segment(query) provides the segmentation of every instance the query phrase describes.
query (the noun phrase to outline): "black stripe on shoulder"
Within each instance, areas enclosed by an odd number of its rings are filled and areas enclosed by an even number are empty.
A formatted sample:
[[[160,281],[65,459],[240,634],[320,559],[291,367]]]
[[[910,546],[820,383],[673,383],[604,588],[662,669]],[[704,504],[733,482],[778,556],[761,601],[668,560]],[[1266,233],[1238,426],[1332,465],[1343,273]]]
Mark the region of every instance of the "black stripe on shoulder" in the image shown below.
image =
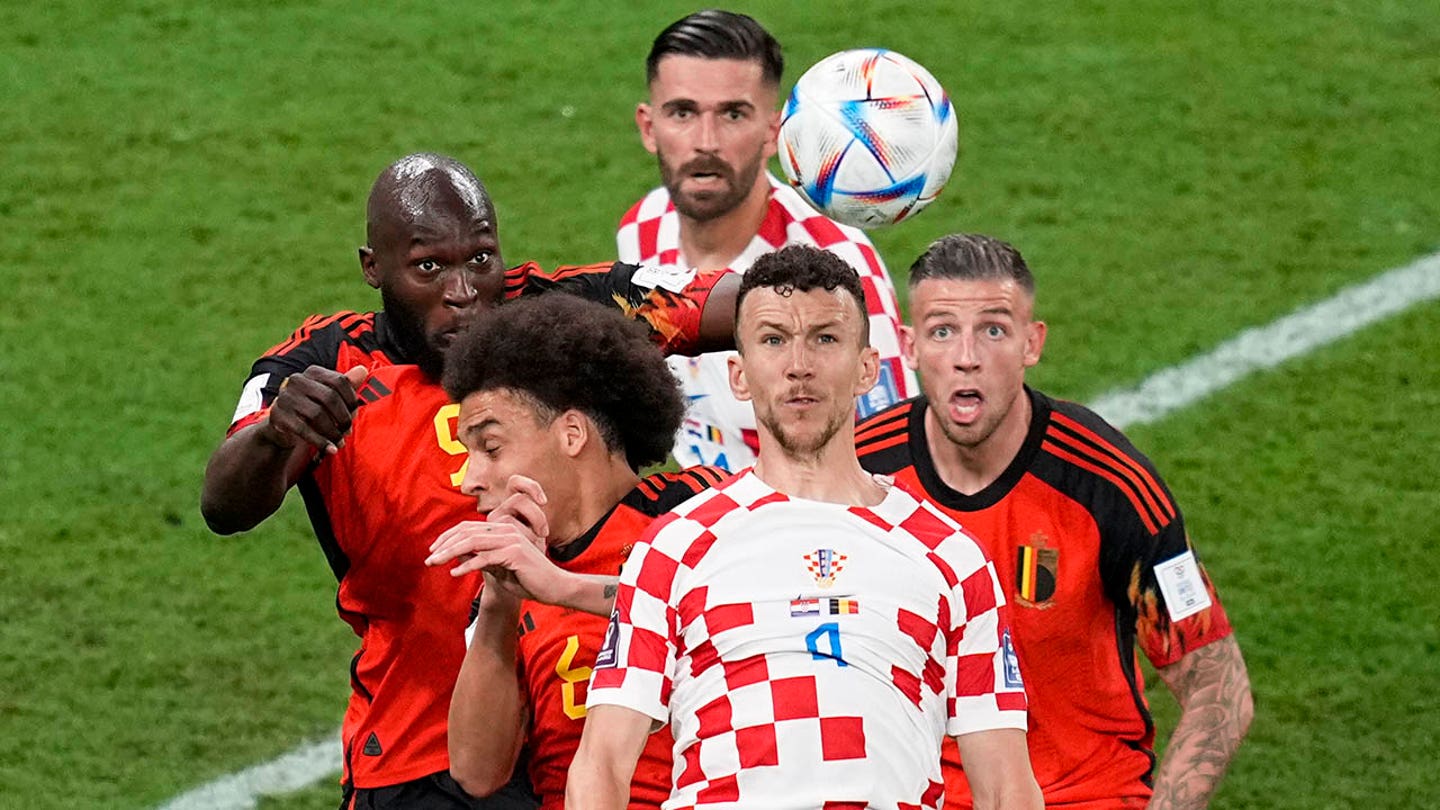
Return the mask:
[[[730,474],[719,468],[707,466],[695,466],[672,472],[662,472],[646,477],[623,499],[626,504],[651,517],[657,517],[672,510],[684,502],[724,480]]]
[[[909,442],[912,421],[917,411],[916,405],[920,401],[918,397],[900,402],[861,421],[856,428],[856,451],[866,470],[876,473],[892,474],[912,464]]]

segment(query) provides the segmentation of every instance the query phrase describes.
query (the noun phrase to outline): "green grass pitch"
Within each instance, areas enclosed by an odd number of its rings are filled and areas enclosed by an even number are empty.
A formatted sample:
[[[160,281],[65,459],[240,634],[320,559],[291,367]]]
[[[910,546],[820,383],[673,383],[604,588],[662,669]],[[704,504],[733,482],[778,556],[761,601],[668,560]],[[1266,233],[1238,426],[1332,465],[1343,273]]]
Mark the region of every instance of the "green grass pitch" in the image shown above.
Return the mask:
[[[251,359],[312,313],[376,305],[355,261],[368,183],[395,156],[426,148],[470,162],[496,197],[507,261],[592,262],[612,256],[614,222],[657,178],[631,124],[650,38],[692,5],[561,2],[352,4],[325,0],[213,4],[156,0],[0,4],[0,693],[0,807],[142,808],[330,733],[339,725],[354,639],[333,612],[334,583],[296,502],[246,537],[211,537],[197,512],[200,471],[223,432]],[[787,83],[828,52],[865,45],[893,47],[925,65],[948,87],[961,117],[961,157],[949,190],[923,215],[873,238],[897,272],[938,234],[975,229],[1016,242],[1037,272],[1051,341],[1033,381],[1055,395],[1086,401],[1440,246],[1440,8],[1433,0],[1207,2],[837,3],[742,3],[787,45]],[[1215,806],[1419,808],[1440,795],[1440,561],[1440,461],[1440,304],[1431,302],[1130,433],[1166,474],[1238,629],[1256,691],[1256,721]],[[334,807],[339,790],[331,782],[262,804],[269,809]],[[1150,689],[1162,732],[1175,721],[1164,687]]]

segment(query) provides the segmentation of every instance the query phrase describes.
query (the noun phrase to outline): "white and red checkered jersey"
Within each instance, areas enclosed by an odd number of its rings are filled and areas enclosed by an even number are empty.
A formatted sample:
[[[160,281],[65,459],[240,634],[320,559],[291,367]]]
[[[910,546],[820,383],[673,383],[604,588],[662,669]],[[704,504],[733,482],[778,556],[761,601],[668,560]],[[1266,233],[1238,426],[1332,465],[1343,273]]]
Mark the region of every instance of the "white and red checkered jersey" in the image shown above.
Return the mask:
[[[861,419],[919,392],[916,378],[901,357],[899,338],[900,314],[895,289],[882,260],[862,230],[834,222],[810,207],[796,191],[767,174],[771,188],[768,211],[754,238],[727,269],[744,273],[759,256],[790,244],[814,245],[832,252],[854,267],[862,279],[870,321],[870,340],[882,358],[880,377],[875,387],[857,402],[857,416]],[[669,361],[691,404],[672,452],[682,466],[708,464],[735,471],[754,464],[758,438],[751,404],[737,401],[729,390],[725,352],[692,358],[672,357]],[[659,186],[638,202],[622,218],[617,234],[618,257],[624,262],[689,269],[680,251],[680,220],[666,189]]]
[[[896,486],[873,508],[789,498],[747,471],[658,519],[633,551],[622,571],[614,615],[592,677],[587,705],[620,705],[670,724],[675,742],[673,790],[664,807],[936,808],[942,799],[941,737],[1001,728],[1026,729],[1026,702],[1003,611],[1004,598],[989,560],[955,522]]]

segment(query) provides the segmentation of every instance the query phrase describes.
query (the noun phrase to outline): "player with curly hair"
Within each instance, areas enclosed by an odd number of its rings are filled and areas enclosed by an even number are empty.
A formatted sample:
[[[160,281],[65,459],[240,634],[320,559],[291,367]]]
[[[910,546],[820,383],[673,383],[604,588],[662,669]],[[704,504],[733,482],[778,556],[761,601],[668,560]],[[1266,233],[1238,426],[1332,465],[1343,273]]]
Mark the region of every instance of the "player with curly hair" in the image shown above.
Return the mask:
[[[525,744],[531,781],[546,809],[562,807],[566,775],[583,727],[588,679],[604,637],[620,568],[633,543],[656,517],[724,478],[722,469],[702,467],[642,477],[637,470],[663,460],[685,408],[678,384],[642,328],[606,308],[570,297],[553,295],[516,303],[491,313],[458,338],[446,358],[445,388],[460,407],[456,433],[468,452],[461,491],[475,498],[488,519],[459,524],[436,540],[428,565],[448,565],[457,577],[484,570],[485,582],[472,610],[469,645],[451,701],[449,731],[452,774],[467,792],[484,796],[504,786]],[[630,806],[657,807],[669,793],[672,745],[667,733],[649,739],[630,787]]]

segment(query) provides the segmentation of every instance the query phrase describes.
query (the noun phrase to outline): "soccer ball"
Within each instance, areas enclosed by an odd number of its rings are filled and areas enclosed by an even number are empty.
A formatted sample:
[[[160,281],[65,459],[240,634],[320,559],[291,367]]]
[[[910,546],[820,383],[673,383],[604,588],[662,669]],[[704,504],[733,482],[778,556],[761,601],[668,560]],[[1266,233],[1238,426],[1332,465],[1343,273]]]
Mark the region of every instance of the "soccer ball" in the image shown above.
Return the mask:
[[[815,64],[797,81],[783,109],[778,148],[781,166],[790,184],[800,190],[813,206],[839,222],[864,228],[894,224],[918,213],[940,193],[951,173],[957,153],[957,119],[945,90],[925,68],[900,54],[882,49],[857,49],[836,53]]]

